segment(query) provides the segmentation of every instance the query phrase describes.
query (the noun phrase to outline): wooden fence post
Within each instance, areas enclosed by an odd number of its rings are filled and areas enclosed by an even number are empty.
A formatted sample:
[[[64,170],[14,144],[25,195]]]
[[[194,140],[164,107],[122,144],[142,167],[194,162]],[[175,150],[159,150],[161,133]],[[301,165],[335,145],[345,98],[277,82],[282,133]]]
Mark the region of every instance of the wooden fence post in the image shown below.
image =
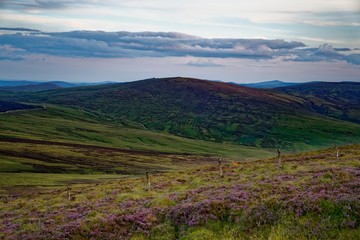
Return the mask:
[[[336,155],[336,159],[339,160],[339,149],[337,145],[335,145]]]
[[[277,155],[278,153],[277,157],[278,163],[278,167],[280,167],[282,162],[281,161],[281,152],[279,148],[277,148]]]
[[[150,191],[151,184],[150,183],[150,179],[149,172],[146,172],[147,187],[147,191]]]
[[[219,168],[219,172],[221,179],[223,176],[222,162],[221,158],[218,158]]]
[[[71,195],[70,190],[71,190],[69,185],[67,188],[67,191],[68,201],[71,201]]]

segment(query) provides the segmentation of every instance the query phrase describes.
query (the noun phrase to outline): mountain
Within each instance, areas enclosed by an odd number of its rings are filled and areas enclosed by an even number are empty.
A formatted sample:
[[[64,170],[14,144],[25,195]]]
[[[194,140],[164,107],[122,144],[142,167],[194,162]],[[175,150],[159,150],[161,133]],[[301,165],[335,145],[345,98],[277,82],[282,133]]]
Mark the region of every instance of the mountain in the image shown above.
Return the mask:
[[[0,87],[0,90],[12,92],[34,92],[50,90],[61,88],[63,88],[62,87],[54,83],[48,82],[46,83],[40,83],[34,84],[22,85],[14,86]]]
[[[304,100],[306,106],[305,107],[321,114],[348,121],[360,123],[360,82],[312,82],[293,86],[283,87],[275,89],[277,93],[281,92]]]
[[[245,84],[237,84],[239,85],[253,88],[268,89],[276,88],[281,87],[291,86],[299,84],[300,83],[283,82],[284,81],[274,80],[272,81],[268,81],[255,83]]]
[[[86,86],[101,85],[113,83],[115,82],[108,81],[91,83],[83,82],[85,83],[72,83],[61,81],[37,81],[17,80],[0,80],[0,87],[1,89],[5,87],[23,87],[25,86],[30,89],[30,85],[37,85],[41,86],[39,88],[42,86],[46,86],[45,84],[56,86],[63,88],[69,88],[71,87]],[[16,91],[21,91],[14,88],[12,88],[11,91],[15,90]],[[45,90],[49,90],[51,89],[47,89]]]
[[[18,80],[17,80],[0,80],[0,87],[4,87],[21,86],[35,84],[36,84],[40,83],[35,81]]]
[[[178,77],[178,78],[151,79],[134,82],[62,89],[23,95],[21,100],[34,101],[40,103],[44,102],[81,108],[96,113],[114,121],[122,122],[127,121],[135,122],[150,130],[166,132],[190,138],[265,147],[273,147],[280,146],[284,148],[297,149],[318,146],[322,146],[359,141],[360,125],[335,119],[313,109],[310,102],[306,98],[291,94],[287,94],[285,90],[267,90],[244,87],[225,83]]]

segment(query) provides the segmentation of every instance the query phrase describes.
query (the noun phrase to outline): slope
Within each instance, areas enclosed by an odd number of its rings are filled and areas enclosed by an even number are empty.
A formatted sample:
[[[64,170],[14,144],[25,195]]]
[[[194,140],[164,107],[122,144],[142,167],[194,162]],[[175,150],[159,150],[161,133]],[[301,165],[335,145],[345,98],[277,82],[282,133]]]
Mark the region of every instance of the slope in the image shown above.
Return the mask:
[[[32,109],[41,108],[38,106],[25,104],[14,102],[8,101],[4,101],[0,100],[0,113],[6,112],[19,110]]]
[[[340,121],[324,116],[310,108],[308,100],[279,91],[275,92],[266,90],[248,88],[225,83],[186,78],[166,78],[164,79],[151,79],[128,83],[55,90],[27,96],[28,100],[53,103],[84,108],[105,116],[113,121],[130,121],[138,123],[151,130],[166,132],[190,138],[222,142],[229,142],[248,145],[266,147],[280,147],[293,149],[302,144],[301,148],[332,145],[333,137],[329,138],[332,134],[340,139],[337,143],[344,143],[359,142],[360,125]],[[311,129],[291,123],[293,118],[299,119],[310,126],[319,126],[318,122],[326,121],[326,128]],[[288,128],[282,135],[276,136],[277,128],[284,125]],[[292,133],[300,130],[304,133],[300,137]],[[329,141],[322,141],[327,137]],[[344,127],[347,130],[338,130]],[[313,130],[317,134],[312,134]]]
[[[129,150],[146,151],[152,151],[166,153],[206,154],[244,158],[257,158],[269,154],[268,150],[242,146],[194,140],[157,132],[127,127],[119,123],[114,123],[97,115],[82,110],[57,106],[46,105],[46,108],[33,111],[20,111],[2,115],[0,119],[0,138],[5,139],[23,139],[42,140],[61,143],[84,144],[95,146],[100,146],[118,148]]]
[[[312,83],[301,84],[293,86],[277,88],[276,90],[290,95],[298,97],[303,99],[305,103],[305,107],[321,114],[348,121],[360,123],[360,82],[314,82]]]

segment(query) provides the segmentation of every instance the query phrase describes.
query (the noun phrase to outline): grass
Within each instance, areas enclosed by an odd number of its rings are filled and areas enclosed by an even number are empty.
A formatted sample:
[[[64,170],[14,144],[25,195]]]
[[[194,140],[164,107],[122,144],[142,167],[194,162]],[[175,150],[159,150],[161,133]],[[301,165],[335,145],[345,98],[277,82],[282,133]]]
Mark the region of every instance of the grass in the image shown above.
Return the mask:
[[[112,147],[135,150],[141,150],[172,153],[184,153],[205,155],[216,155],[241,159],[256,159],[272,155],[272,150],[244,146],[233,144],[219,143],[189,139],[167,134],[140,129],[129,128],[103,119],[95,115],[85,111],[57,106],[47,105],[47,108],[36,111],[25,111],[6,114],[2,114],[0,120],[0,136],[33,139],[48,140],[58,142],[78,143]]]
[[[356,143],[360,143],[360,129],[359,124],[341,121],[340,120],[330,119],[326,117],[321,118],[315,117],[298,117],[288,115],[290,116],[284,116],[279,119],[278,124],[271,131],[268,138],[282,141],[283,146],[290,150],[295,150],[299,151],[304,150],[323,148],[330,146]],[[294,138],[296,138],[296,141],[294,145]]]
[[[335,153],[333,148],[283,156],[282,166],[278,166],[275,158],[242,162],[238,165],[224,164],[224,178],[219,177],[217,163],[207,166],[198,167],[165,173],[154,173],[150,174],[151,190],[147,192],[145,177],[124,178],[95,184],[81,185],[73,185],[70,190],[72,200],[68,200],[67,189],[62,187],[4,194],[0,197],[0,237],[12,238],[41,239],[53,238],[58,239],[174,239],[349,239],[357,239],[360,231],[360,204],[359,193],[360,145],[340,146],[340,160],[336,160]]]
[[[112,123],[86,111],[49,105],[44,109],[13,112],[1,115],[0,122],[0,180],[0,188],[5,188],[17,186],[34,186],[38,185],[49,186],[62,184],[77,183],[79,178],[89,182],[104,179],[100,175],[109,174],[109,178],[144,174],[145,171],[158,172],[174,171],[181,169],[186,169],[210,163],[216,159],[212,156],[220,156],[225,159],[252,160],[273,155],[272,150],[229,144],[225,144],[195,140],[178,137],[172,135],[125,127],[119,124]],[[68,181],[57,181],[58,178],[62,178],[67,175]],[[28,181],[21,176],[25,176],[30,180]]]
[[[83,184],[96,183],[111,179],[118,179],[124,176],[113,174],[61,174],[39,173],[1,173],[0,178],[0,190],[2,186],[4,188],[15,193],[14,189],[11,190],[10,188],[15,186],[22,187],[28,186],[37,187],[42,187],[57,186],[77,184]]]

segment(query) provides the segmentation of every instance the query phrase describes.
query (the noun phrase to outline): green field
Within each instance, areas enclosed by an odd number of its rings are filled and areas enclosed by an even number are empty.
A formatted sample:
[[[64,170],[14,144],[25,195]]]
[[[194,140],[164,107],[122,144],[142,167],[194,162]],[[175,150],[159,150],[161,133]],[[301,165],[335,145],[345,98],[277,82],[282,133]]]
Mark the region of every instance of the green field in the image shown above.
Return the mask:
[[[159,172],[174,171],[209,164],[216,160],[215,156],[219,156],[225,160],[254,160],[276,154],[274,150],[257,148],[231,144],[226,144],[195,140],[180,137],[141,129],[129,128],[119,124],[115,124],[98,116],[81,110],[48,105],[46,109],[27,111],[20,111],[2,114],[0,120],[0,174],[0,187],[32,185],[33,186],[40,185],[45,186],[66,184],[70,182],[74,183],[109,178],[118,178],[140,174],[146,171]],[[109,173],[109,176],[102,176]],[[61,180],[65,177],[66,181]]]
[[[155,151],[171,153],[183,153],[207,155],[218,155],[241,159],[254,159],[269,156],[271,151],[254,147],[243,146],[234,144],[226,144],[195,140],[157,132],[140,129],[130,128],[102,119],[96,115],[80,110],[50,105],[45,109],[34,111],[28,111],[16,112],[9,114],[2,114],[0,120],[0,136],[33,139],[48,140],[58,142],[80,143],[85,144],[114,147],[125,149]]]

